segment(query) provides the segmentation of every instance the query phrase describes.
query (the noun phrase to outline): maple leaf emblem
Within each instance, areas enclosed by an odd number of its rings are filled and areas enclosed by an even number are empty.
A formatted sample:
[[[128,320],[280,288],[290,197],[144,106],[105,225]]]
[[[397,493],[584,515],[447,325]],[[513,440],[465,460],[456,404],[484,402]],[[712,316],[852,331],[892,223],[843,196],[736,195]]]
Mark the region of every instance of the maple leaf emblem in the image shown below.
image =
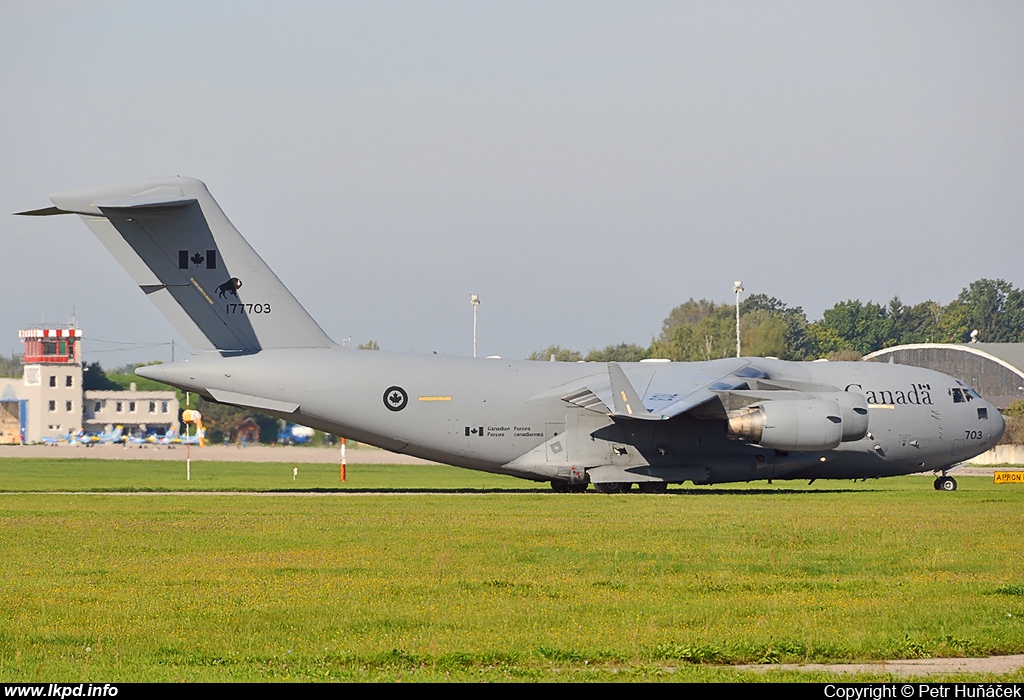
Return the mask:
[[[404,389],[398,386],[391,386],[386,389],[383,394],[383,402],[387,409],[395,412],[403,410],[408,405],[408,396]]]
[[[195,266],[199,266],[206,258],[197,251],[190,259]]]

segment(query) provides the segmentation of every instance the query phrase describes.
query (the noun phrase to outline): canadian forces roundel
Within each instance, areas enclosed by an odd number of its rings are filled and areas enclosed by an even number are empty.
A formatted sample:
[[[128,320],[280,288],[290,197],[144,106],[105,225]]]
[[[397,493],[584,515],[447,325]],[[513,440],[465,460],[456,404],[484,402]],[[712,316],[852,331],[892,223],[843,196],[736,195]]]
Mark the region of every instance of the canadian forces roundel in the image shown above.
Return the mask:
[[[405,390],[398,386],[391,386],[384,391],[383,398],[384,405],[390,410],[397,412],[405,408],[408,403],[408,396]]]

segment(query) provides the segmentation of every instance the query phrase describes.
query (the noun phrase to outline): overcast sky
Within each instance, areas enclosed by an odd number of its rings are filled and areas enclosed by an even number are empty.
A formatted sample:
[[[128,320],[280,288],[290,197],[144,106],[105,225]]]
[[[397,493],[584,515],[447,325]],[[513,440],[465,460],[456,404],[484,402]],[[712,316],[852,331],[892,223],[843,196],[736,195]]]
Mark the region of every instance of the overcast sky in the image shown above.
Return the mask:
[[[51,193],[112,181],[183,174],[204,180],[229,217],[331,337],[378,341],[382,349],[469,355],[472,349],[471,292],[479,294],[479,354],[519,358],[553,343],[585,351],[621,341],[648,344],[672,307],[691,297],[731,302],[732,282],[805,308],[811,320],[844,299],[948,302],[975,278],[1002,278],[1024,287],[1024,3],[1018,2],[410,2],[5,2],[0,9],[0,212],[46,207]],[[111,367],[133,360],[170,359],[167,346],[109,353],[123,344],[183,342],[77,217],[24,218],[0,216],[5,300],[0,306],[0,352],[21,351],[16,331],[28,323],[78,321],[86,337],[86,358]]]

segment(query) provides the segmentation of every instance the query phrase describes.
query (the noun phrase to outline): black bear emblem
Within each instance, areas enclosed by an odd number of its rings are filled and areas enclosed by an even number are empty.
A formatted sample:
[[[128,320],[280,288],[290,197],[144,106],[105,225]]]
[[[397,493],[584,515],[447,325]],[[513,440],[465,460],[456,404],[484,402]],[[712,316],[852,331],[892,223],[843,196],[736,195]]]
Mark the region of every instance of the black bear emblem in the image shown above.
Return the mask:
[[[237,291],[242,285],[242,281],[235,277],[229,278],[229,280],[217,287],[217,290],[219,298],[225,298],[226,294],[230,294],[236,298],[238,298]]]

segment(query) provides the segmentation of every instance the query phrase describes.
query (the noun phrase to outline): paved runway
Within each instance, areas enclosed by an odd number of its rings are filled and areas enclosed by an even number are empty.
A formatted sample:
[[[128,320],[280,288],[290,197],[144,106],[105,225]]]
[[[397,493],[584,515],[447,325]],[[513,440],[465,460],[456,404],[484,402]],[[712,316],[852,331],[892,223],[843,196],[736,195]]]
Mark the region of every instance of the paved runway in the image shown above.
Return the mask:
[[[837,673],[873,673],[903,677],[910,677],[941,674],[970,673],[1010,674],[1024,670],[1024,655],[1009,655],[977,658],[935,658],[840,664],[757,664],[730,666],[724,668],[756,671],[787,670],[810,672],[819,671]]]
[[[76,445],[0,445],[0,457],[89,459],[174,460],[184,460],[185,446],[96,445],[91,447]],[[213,445],[205,447],[191,446],[192,460],[254,462],[329,463],[337,464],[340,459],[340,448],[330,448],[295,446],[277,446],[257,445],[244,448],[234,446]],[[431,462],[406,455],[370,448],[359,448],[346,450],[346,459],[349,464],[431,464]]]

